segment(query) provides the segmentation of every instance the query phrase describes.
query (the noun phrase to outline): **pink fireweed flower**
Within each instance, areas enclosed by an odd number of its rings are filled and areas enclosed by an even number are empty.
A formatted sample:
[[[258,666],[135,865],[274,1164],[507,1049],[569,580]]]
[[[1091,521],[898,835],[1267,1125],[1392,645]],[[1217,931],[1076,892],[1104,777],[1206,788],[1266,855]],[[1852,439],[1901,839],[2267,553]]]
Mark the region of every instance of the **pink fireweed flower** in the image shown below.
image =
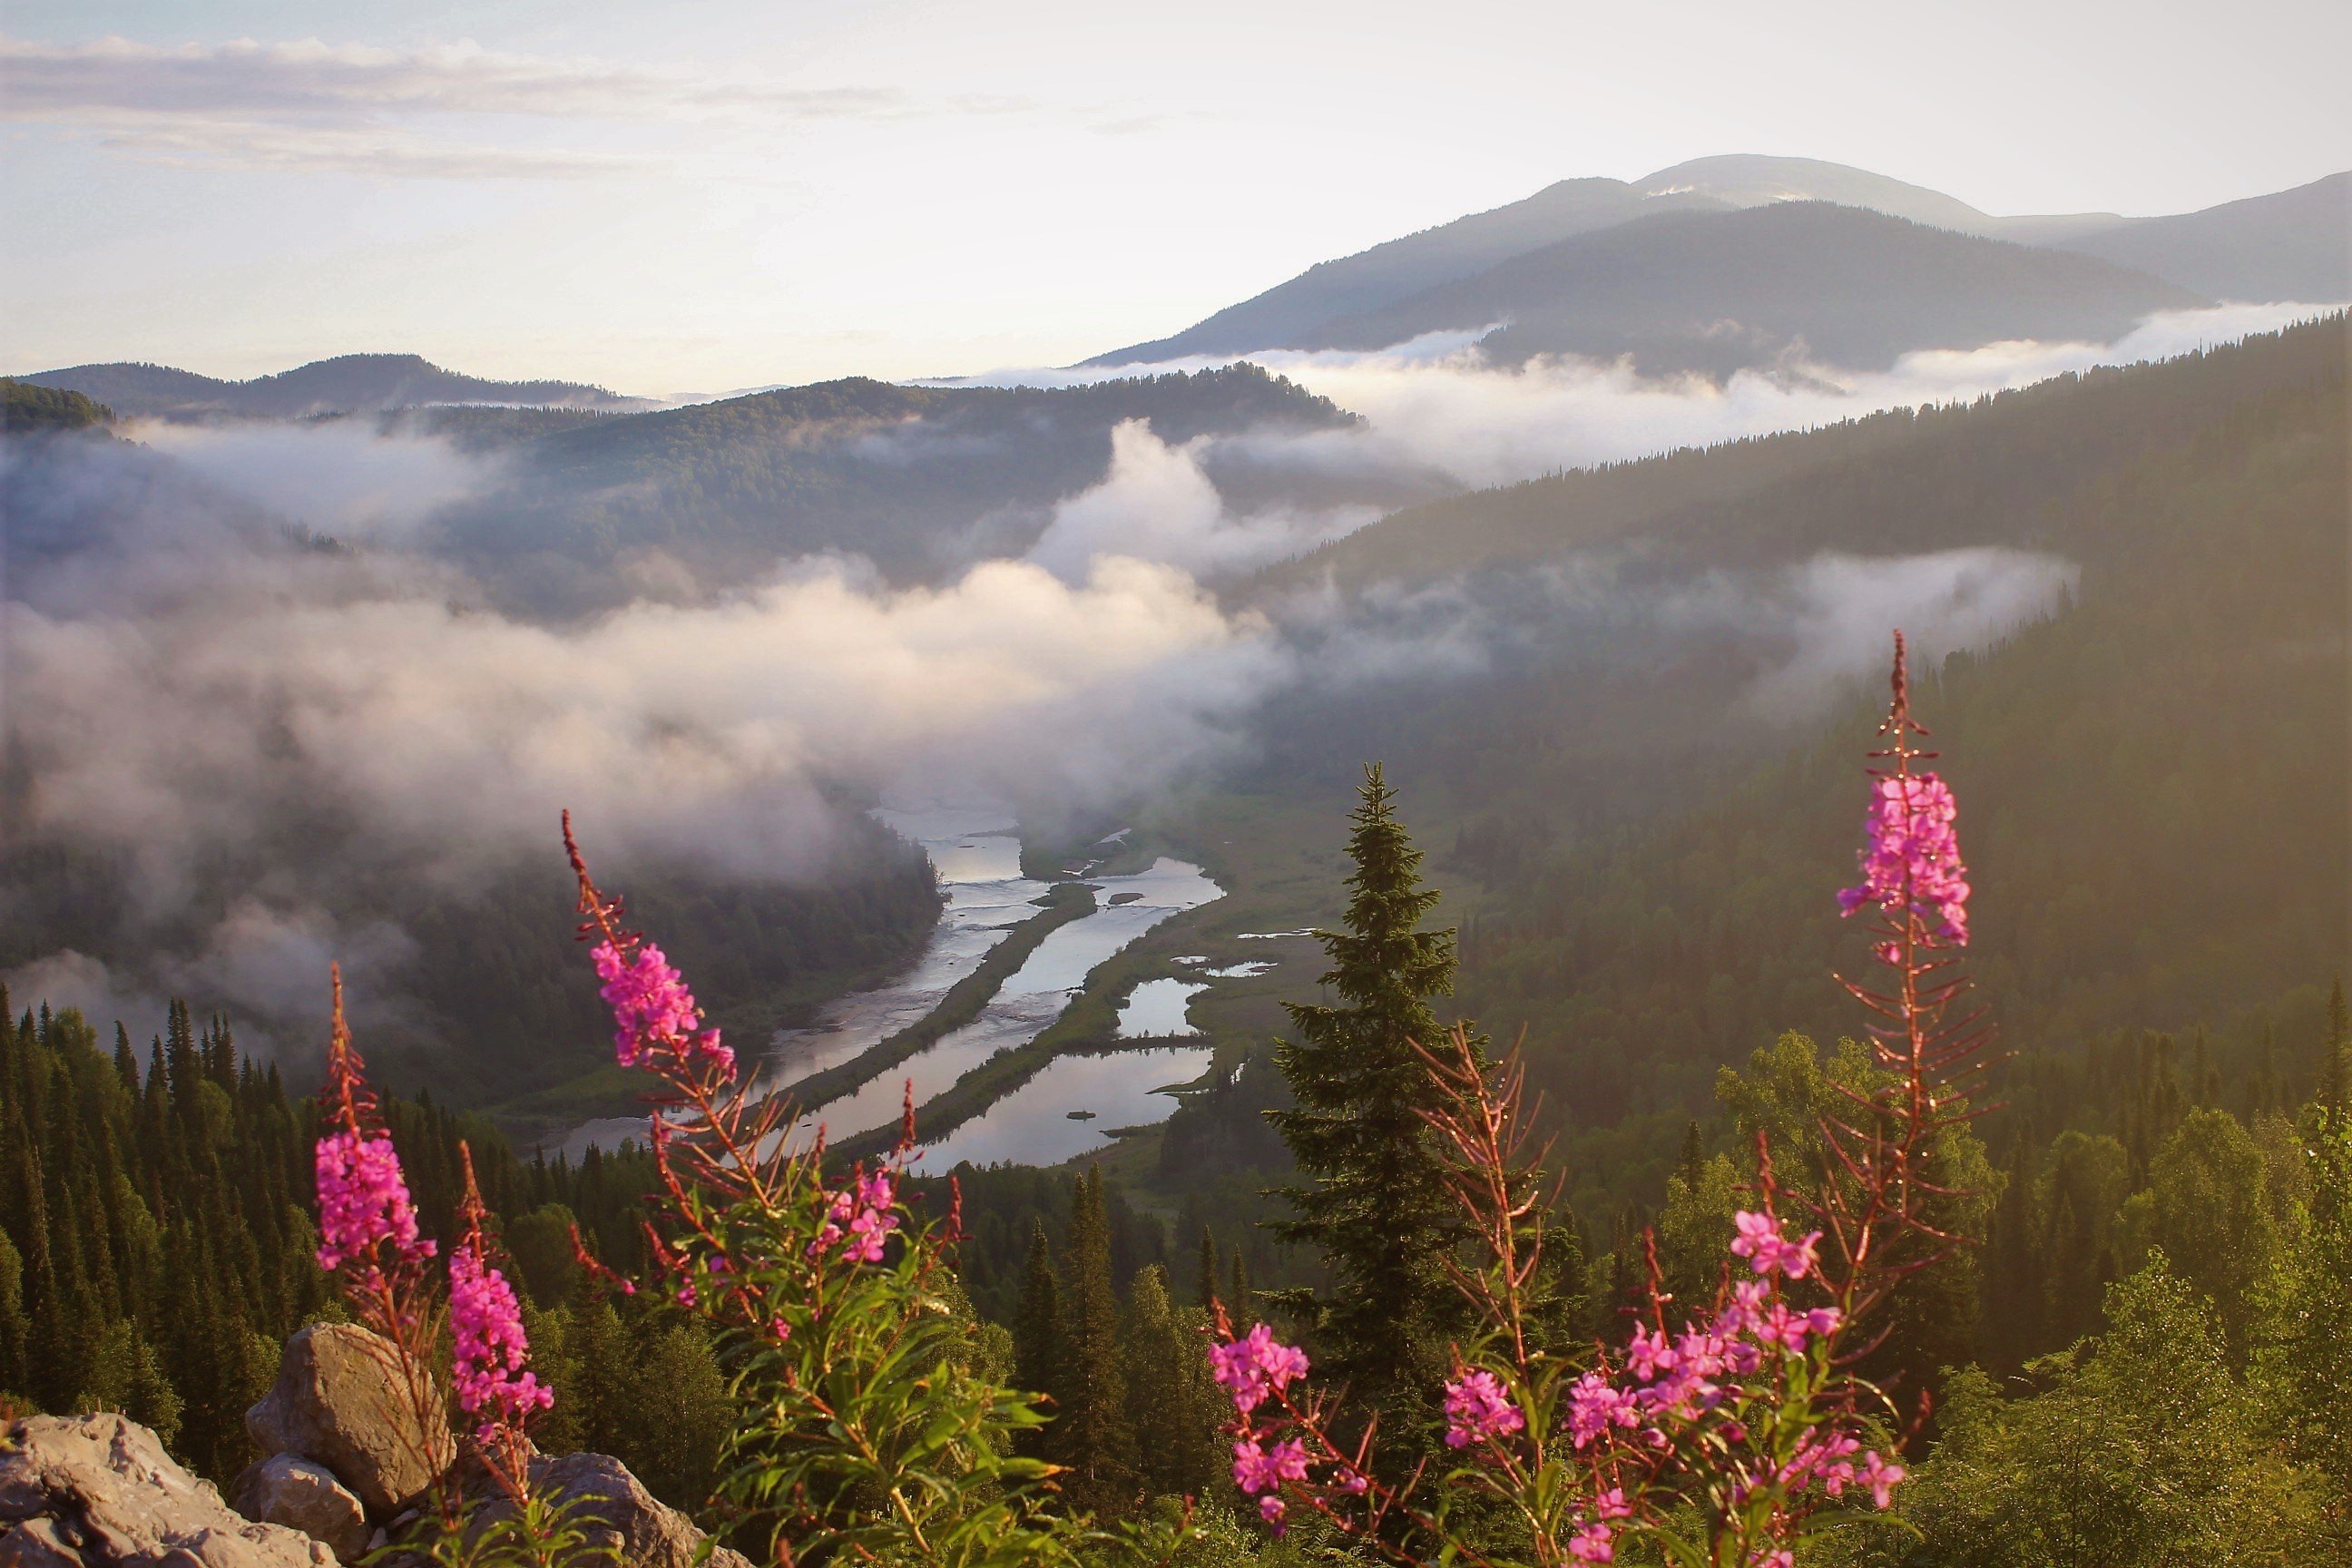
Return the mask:
[[[1231,1392],[1237,1412],[1247,1415],[1273,1394],[1286,1388],[1291,1381],[1307,1373],[1309,1363],[1303,1350],[1275,1342],[1270,1327],[1259,1322],[1244,1335],[1223,1345],[1211,1346],[1209,1355],[1214,1378]]]
[[[1605,1563],[1613,1562],[1614,1552],[1612,1529],[1606,1524],[1596,1521],[1584,1523],[1570,1540],[1568,1549],[1571,1556],[1580,1563]]]
[[[1865,1453],[1856,1476],[1857,1479],[1872,1492],[1874,1505],[1882,1510],[1890,1506],[1893,1488],[1906,1478],[1906,1472],[1903,1466],[1884,1461],[1874,1450]]]
[[[1733,1254],[1748,1258],[1756,1274],[1768,1274],[1778,1268],[1790,1279],[1801,1279],[1819,1265],[1817,1245],[1822,1233],[1817,1229],[1795,1243],[1783,1239],[1778,1218],[1770,1214],[1742,1211],[1734,1215],[1739,1234],[1729,1244]]]
[[[1676,1366],[1678,1358],[1663,1331],[1654,1331],[1646,1328],[1636,1330],[1626,1350],[1628,1366],[1640,1381],[1649,1383],[1661,1373],[1670,1372]]]
[[[807,1251],[814,1258],[839,1247],[845,1260],[859,1263],[878,1263],[884,1258],[887,1237],[898,1228],[898,1219],[894,1211],[895,1191],[892,1175],[885,1170],[869,1176],[860,1168],[848,1185],[830,1197],[824,1224]]]
[[[553,1403],[553,1393],[526,1369],[529,1347],[516,1295],[501,1271],[487,1265],[477,1236],[450,1258],[450,1319],[453,1342],[453,1384],[460,1409],[486,1418],[479,1436],[487,1446],[499,1427],[511,1426]]]
[[[1269,1452],[1255,1440],[1246,1439],[1234,1443],[1233,1474],[1236,1487],[1247,1495],[1277,1490],[1284,1480],[1303,1481],[1307,1476],[1308,1461],[1303,1444],[1294,1439],[1277,1443]]]
[[[1499,1380],[1490,1372],[1478,1369],[1445,1385],[1444,1408],[1448,1423],[1445,1443],[1456,1449],[1524,1429],[1526,1420]]]
[[[370,1258],[378,1243],[389,1242],[395,1256],[403,1261],[421,1261],[436,1254],[436,1243],[420,1237],[415,1213],[391,1138],[343,1130],[319,1138],[314,1161],[321,1239],[317,1257],[320,1268],[331,1271],[349,1260]]]
[[[1948,785],[1935,773],[1880,778],[1874,782],[1866,825],[1866,843],[1859,857],[1864,878],[1862,886],[1842,889],[1837,898],[1845,916],[1874,903],[1889,913],[1913,912],[1939,922],[1936,936],[1962,947],[1968,942],[1966,903],[1970,891],[1956,839],[1956,802]]]
[[[732,1078],[737,1070],[734,1053],[721,1043],[719,1030],[701,1028],[702,1014],[678,970],[668,964],[660,947],[648,942],[638,947],[633,958],[626,958],[613,942],[598,943],[590,955],[604,984],[599,993],[615,1015],[615,1058],[623,1067],[638,1066],[650,1052],[667,1054],[684,1063],[698,1057],[715,1063],[725,1077]]]
[[[1286,1512],[1286,1505],[1278,1496],[1270,1494],[1260,1499],[1259,1510],[1262,1520],[1273,1527],[1277,1535],[1281,1534],[1284,1527],[1282,1522]]]
[[[1600,1372],[1586,1372],[1570,1389],[1570,1407],[1568,1426],[1575,1447],[1580,1449],[1606,1433],[1612,1426],[1630,1429],[1640,1423],[1640,1411],[1633,1396],[1614,1388]]]

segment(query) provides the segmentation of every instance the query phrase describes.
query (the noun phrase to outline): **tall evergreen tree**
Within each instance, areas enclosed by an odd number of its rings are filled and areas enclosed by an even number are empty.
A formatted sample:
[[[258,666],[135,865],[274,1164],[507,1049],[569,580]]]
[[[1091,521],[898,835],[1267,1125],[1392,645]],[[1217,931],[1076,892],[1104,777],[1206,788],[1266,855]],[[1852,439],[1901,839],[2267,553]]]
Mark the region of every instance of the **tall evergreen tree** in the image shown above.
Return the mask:
[[[1165,1270],[1155,1264],[1138,1272],[1129,1289],[1124,1332],[1129,1422],[1140,1438],[1137,1466],[1144,1490],[1153,1496],[1204,1496],[1219,1481],[1220,1425],[1231,1410],[1209,1375],[1200,1311],[1177,1310],[1171,1302]]]
[[[1059,1406],[1064,1353],[1060,1289],[1043,1220],[1033,1220],[1022,1288],[1013,1327],[1015,1382],[1025,1391],[1045,1395]],[[1033,1428],[1020,1433],[1015,1439],[1024,1452],[1042,1452],[1045,1433]]]
[[[2328,1002],[2316,1099],[2321,1104],[2336,1110],[2344,1110],[2352,1092],[2352,1013],[2348,1011],[2341,975],[2334,981]]]
[[[1063,1489],[1076,1507],[1109,1514],[1123,1510],[1134,1498],[1135,1435],[1129,1424],[1118,1310],[1111,1275],[1109,1226],[1100,1169],[1096,1165],[1074,1189],[1062,1292],[1063,1347],[1059,1415],[1048,1433],[1047,1455],[1068,1468]]]
[[[1443,1267],[1461,1237],[1458,1219],[1446,1196],[1439,1153],[1422,1113],[1437,1104],[1435,1087],[1416,1047],[1437,1047],[1441,1030],[1429,999],[1450,993],[1457,960],[1454,932],[1419,930],[1439,898],[1418,879],[1422,856],[1396,816],[1381,768],[1368,766],[1347,847],[1353,864],[1343,930],[1318,933],[1331,964],[1319,980],[1336,997],[1335,1005],[1286,1004],[1297,1037],[1278,1044],[1276,1058],[1297,1104],[1267,1114],[1308,1181],[1286,1192],[1297,1216],[1277,1226],[1280,1236],[1318,1248],[1335,1280],[1330,1293],[1286,1292],[1285,1304],[1307,1315],[1321,1365],[1347,1385],[1360,1414],[1380,1415],[1392,1462],[1407,1464],[1432,1435],[1449,1340],[1461,1335],[1463,1306]]]
[[[1216,1244],[1211,1230],[1204,1225],[1200,1236],[1195,1289],[1196,1305],[1206,1312],[1219,1295]]]

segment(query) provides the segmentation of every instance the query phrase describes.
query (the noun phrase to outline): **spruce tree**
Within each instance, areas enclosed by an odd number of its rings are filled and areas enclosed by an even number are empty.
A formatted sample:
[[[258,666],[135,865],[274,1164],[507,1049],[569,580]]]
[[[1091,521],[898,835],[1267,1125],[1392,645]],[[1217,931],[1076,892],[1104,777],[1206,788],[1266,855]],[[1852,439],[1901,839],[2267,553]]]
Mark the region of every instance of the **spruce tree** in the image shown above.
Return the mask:
[[[1208,1311],[1218,1296],[1217,1248],[1213,1236],[1207,1226],[1203,1225],[1200,1236],[1195,1289],[1196,1304],[1204,1311]]]
[[[1063,1354],[1060,1294],[1049,1242],[1042,1220],[1034,1220],[1021,1291],[1012,1330],[1014,1348],[1015,1381],[1023,1390],[1045,1396],[1059,1407]],[[1043,1450],[1045,1433],[1031,1428],[1017,1435],[1016,1443],[1024,1452],[1034,1456]]]
[[[1156,1265],[1139,1270],[1130,1287],[1124,1333],[1129,1426],[1142,1437],[1139,1453],[1139,1479],[1147,1494],[1165,1497],[1204,1496],[1219,1479],[1221,1438],[1219,1426],[1231,1411],[1209,1377],[1198,1311],[1179,1312],[1171,1300],[1165,1269]]]
[[[1286,1190],[1296,1217],[1276,1226],[1278,1235],[1318,1248],[1334,1279],[1328,1295],[1286,1291],[1282,1302],[1307,1316],[1320,1369],[1348,1387],[1360,1414],[1380,1417],[1391,1462],[1405,1466],[1432,1440],[1449,1341],[1463,1337],[1465,1310],[1443,1265],[1462,1237],[1433,1139],[1422,1115],[1438,1103],[1436,1088],[1416,1047],[1441,1048],[1441,1029],[1429,1000],[1451,992],[1456,960],[1454,932],[1419,930],[1439,898],[1418,879],[1421,854],[1394,814],[1392,795],[1376,765],[1368,767],[1347,848],[1353,863],[1343,930],[1318,933],[1331,963],[1320,979],[1335,1004],[1286,1004],[1297,1038],[1278,1043],[1276,1060],[1294,1096],[1296,1108],[1266,1113],[1309,1182]]]
[[[2352,1013],[2348,1013],[2342,979],[2339,975],[2334,982],[2328,1004],[2316,1098],[2320,1103],[2333,1110],[2343,1110],[2352,1090]]]
[[[1125,1378],[1117,1300],[1111,1277],[1109,1230],[1100,1169],[1097,1165],[1080,1180],[1074,1192],[1062,1292],[1063,1345],[1059,1416],[1048,1432],[1047,1456],[1071,1471],[1062,1481],[1065,1493],[1079,1510],[1115,1514],[1132,1501],[1134,1491],[1134,1436],[1127,1418]]]

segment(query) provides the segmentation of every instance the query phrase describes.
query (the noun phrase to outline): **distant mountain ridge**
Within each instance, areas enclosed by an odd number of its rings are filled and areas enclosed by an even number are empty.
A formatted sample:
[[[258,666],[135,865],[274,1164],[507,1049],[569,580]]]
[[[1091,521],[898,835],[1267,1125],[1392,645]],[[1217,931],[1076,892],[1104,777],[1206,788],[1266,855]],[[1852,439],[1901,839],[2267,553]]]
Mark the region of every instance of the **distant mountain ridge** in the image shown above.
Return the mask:
[[[1095,368],[1329,345],[1334,337],[1360,338],[1366,322],[1411,317],[1402,307],[1417,296],[1467,281],[1540,250],[1666,214],[1723,216],[1792,203],[1822,203],[1874,212],[1958,235],[2097,258],[2200,299],[2336,303],[2352,299],[2352,174],[2336,174],[2307,186],[2171,217],[2131,218],[2109,212],[2001,217],[1936,191],[1853,167],[1810,159],[1735,153],[1693,160],[1630,182],[1596,178],[1562,181],[1523,201],[1467,216],[1327,262],[1171,335],[1113,351],[1083,362]],[[1489,325],[1489,321],[1447,321],[1453,327]]]
[[[2030,338],[2111,341],[2151,311],[2210,303],[2204,297],[2094,258],[1986,239],[1860,208],[1807,200],[1716,213],[1666,213],[1586,234],[1511,258],[1472,278],[1433,287],[1375,313],[1331,321],[1300,334],[1292,347],[1372,350],[1436,331],[1505,323],[1483,342],[1489,359],[1514,363],[1548,353],[1609,360],[1630,353],[1646,373],[1726,373],[1792,355],[1853,369],[1882,369],[1909,349],[1969,349],[1998,341]]]
[[[241,382],[222,380],[167,366],[124,363],[98,363],[37,373],[16,378],[33,384],[81,393],[126,418],[226,416],[299,418],[335,414],[364,414],[436,405],[482,404],[631,411],[654,406],[648,400],[620,395],[600,387],[561,381],[499,382],[446,370],[415,354],[352,354],[314,362],[281,373]]]

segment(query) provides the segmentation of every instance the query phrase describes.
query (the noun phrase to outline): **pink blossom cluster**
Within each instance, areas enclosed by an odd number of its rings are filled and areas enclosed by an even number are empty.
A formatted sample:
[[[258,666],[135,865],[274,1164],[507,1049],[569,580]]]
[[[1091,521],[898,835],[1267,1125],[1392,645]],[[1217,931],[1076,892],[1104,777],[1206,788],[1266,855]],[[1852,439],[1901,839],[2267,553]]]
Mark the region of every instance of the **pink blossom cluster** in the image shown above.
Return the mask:
[[[838,1247],[845,1260],[858,1263],[878,1263],[883,1259],[887,1237],[898,1228],[893,1180],[889,1171],[878,1171],[868,1176],[861,1166],[849,1185],[831,1197],[824,1226],[809,1248],[810,1256],[820,1257]]]
[[[599,994],[614,1013],[616,1058],[623,1067],[636,1067],[648,1054],[664,1053],[684,1063],[698,1057],[716,1063],[722,1074],[731,1079],[737,1070],[734,1053],[722,1044],[719,1029],[701,1029],[702,1014],[678,970],[667,963],[660,947],[649,942],[640,945],[630,959],[610,940],[593,948],[592,957],[603,984]]]
[[[1873,903],[1893,914],[1909,910],[1939,921],[1937,936],[1958,946],[1968,943],[1966,902],[1970,891],[1957,841],[1955,800],[1948,785],[1935,773],[1880,778],[1874,786],[1866,824],[1866,843],[1859,857],[1864,878],[1863,885],[1841,890],[1837,897],[1843,915]]]
[[[1847,1486],[1858,1485],[1867,1488],[1879,1510],[1890,1507],[1894,1487],[1907,1474],[1903,1466],[1885,1460],[1874,1450],[1863,1450],[1860,1440],[1846,1433],[1832,1431],[1826,1436],[1813,1431],[1801,1437],[1788,1460],[1775,1471],[1774,1479],[1791,1493],[1817,1483],[1832,1498],[1841,1497]],[[1862,1457],[1858,1463],[1853,1457],[1858,1452]]]
[[[459,1247],[450,1258],[450,1318],[453,1341],[453,1383],[460,1408],[486,1418],[477,1436],[487,1447],[500,1428],[519,1423],[533,1411],[551,1407],[554,1394],[526,1369],[529,1349],[517,1297],[501,1270],[488,1266],[478,1245]]]
[[[414,1263],[435,1256],[436,1244],[419,1236],[416,1215],[394,1147],[387,1135],[365,1135],[347,1129],[322,1135],[315,1144],[314,1165],[321,1240],[317,1256],[320,1268],[331,1271],[349,1260],[372,1259],[378,1243],[389,1241],[397,1258]]]
[[[1227,1343],[1210,1347],[1209,1357],[1215,1380],[1230,1390],[1237,1411],[1245,1416],[1267,1398],[1307,1373],[1309,1363],[1303,1350],[1276,1342],[1268,1325],[1258,1323],[1247,1334]]]
[[[1445,1384],[1444,1410],[1447,1419],[1446,1444],[1457,1449],[1525,1429],[1525,1417],[1499,1379],[1491,1371],[1475,1370]]]
[[[1741,1212],[1736,1215],[1735,1221],[1738,1233],[1729,1246],[1733,1254],[1748,1258],[1755,1273],[1767,1276],[1777,1269],[1793,1280],[1819,1268],[1817,1245],[1822,1234],[1818,1228],[1799,1241],[1790,1242],[1781,1237],[1778,1217],[1769,1213]]]
[[[1269,1523],[1279,1525],[1287,1507],[1278,1494],[1283,1481],[1304,1481],[1307,1478],[1309,1462],[1304,1446],[1297,1439],[1286,1439],[1266,1449],[1255,1437],[1245,1437],[1234,1445],[1233,1476],[1237,1488],[1246,1496],[1259,1496],[1260,1516]]]
[[[1288,1507],[1279,1493],[1285,1482],[1304,1484],[1308,1481],[1310,1460],[1303,1443],[1293,1437],[1266,1447],[1252,1425],[1252,1413],[1308,1373],[1309,1362],[1303,1350],[1276,1342],[1269,1326],[1258,1323],[1244,1334],[1208,1350],[1213,1377],[1231,1394],[1237,1414],[1233,1479],[1244,1495],[1259,1496],[1259,1515],[1279,1533]],[[1370,1487],[1365,1477],[1343,1466],[1335,1482],[1338,1490],[1351,1496],[1361,1496]]]
[[[1620,1488],[1610,1488],[1596,1496],[1588,1515],[1580,1516],[1574,1534],[1570,1538],[1568,1549],[1570,1555],[1581,1563],[1606,1563],[1614,1560],[1614,1522],[1632,1516],[1633,1510]]]

